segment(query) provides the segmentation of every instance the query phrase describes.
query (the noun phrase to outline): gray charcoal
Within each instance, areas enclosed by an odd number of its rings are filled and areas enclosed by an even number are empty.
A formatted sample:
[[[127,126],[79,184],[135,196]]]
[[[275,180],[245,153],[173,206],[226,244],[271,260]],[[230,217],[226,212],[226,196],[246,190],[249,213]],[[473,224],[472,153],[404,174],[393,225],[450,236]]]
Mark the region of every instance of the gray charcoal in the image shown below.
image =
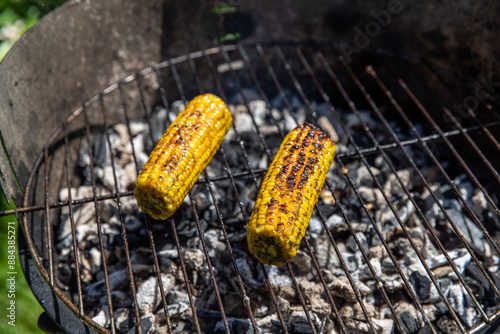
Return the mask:
[[[471,256],[466,249],[456,249],[458,250],[449,251],[448,254],[455,264],[460,273],[462,275],[466,267],[471,260]],[[427,263],[431,269],[434,269],[441,266],[449,264],[446,258],[443,254],[440,254],[426,260]],[[452,276],[456,276],[453,272]]]
[[[365,165],[361,165],[360,167],[356,169],[356,176],[355,181],[358,186],[364,186],[373,187],[375,183],[373,178],[370,173],[371,172],[374,176],[375,177],[380,174],[380,170],[379,170],[375,167],[370,166],[370,171],[368,169]]]
[[[253,288],[254,289],[258,288],[263,282],[264,281],[258,279],[258,277],[255,277],[254,271],[253,271],[245,258],[236,258],[235,261],[239,272],[245,284]]]
[[[131,134],[134,137],[139,134],[147,131],[148,127],[146,122],[141,120],[131,120],[129,124]]]
[[[302,124],[287,110],[286,109],[283,113],[284,115],[285,127],[285,131],[288,132],[295,128],[297,125],[298,124]]]
[[[114,311],[115,323],[116,326],[118,331],[122,332],[126,332],[130,329],[129,324],[129,316],[130,310],[126,308],[119,308]]]
[[[360,271],[359,274],[359,279],[362,281],[374,280],[373,274],[368,266],[369,265],[364,265]],[[382,276],[382,267],[381,262],[379,258],[373,258],[369,260],[377,278]]]
[[[366,203],[379,204],[383,205],[385,204],[385,200],[382,193],[380,189],[371,187],[361,186],[360,188],[359,186],[359,191],[360,195],[365,202]]]
[[[355,272],[360,268],[363,266],[363,262],[364,260],[361,253],[359,252],[355,252],[357,253],[343,253],[342,255],[344,259],[344,261],[349,272]]]
[[[113,306],[113,307],[122,308],[128,308],[132,307],[132,297],[130,293],[131,292],[126,292],[118,290],[114,290],[116,291],[111,291],[111,295]],[[107,305],[107,296],[103,295],[100,300],[100,304],[103,305]]]
[[[293,324],[305,324],[310,325],[310,324],[305,312],[301,309],[302,310],[294,310],[290,315],[288,321]],[[309,312],[309,315],[314,325],[315,325],[317,329],[321,323],[321,321],[318,316],[314,313]]]
[[[423,303],[429,300],[431,296],[431,285],[432,283],[428,276],[421,273],[417,271],[415,271],[410,274],[410,281],[417,296]]]
[[[403,193],[403,186],[407,188],[412,188],[412,173],[408,170],[398,170],[397,174],[402,183],[399,182],[395,174],[391,173],[383,187],[385,193],[388,194]]]
[[[140,229],[144,227],[144,225],[136,216],[128,215],[125,219],[125,225],[127,232],[131,233],[135,233],[139,231]]]
[[[322,222],[318,218],[312,217],[309,222],[308,229],[310,232],[319,234],[323,230],[323,226]]]
[[[449,199],[445,198],[440,201],[443,207],[443,208],[458,211],[462,211],[462,209],[461,202],[460,202],[456,199]]]
[[[480,228],[476,225],[466,216],[462,212],[455,210],[446,210],[446,212],[459,230],[462,234],[475,250],[483,254],[485,253],[485,246],[483,233]]]
[[[231,333],[240,334],[251,334],[256,333],[250,321],[246,319],[227,318],[227,319]],[[221,319],[221,321],[217,322],[216,327],[215,325],[214,333],[226,333],[226,330],[224,324]],[[258,333],[263,333],[261,329],[257,327],[256,329]]]
[[[345,226],[345,221],[343,217],[339,215],[331,215],[326,222],[328,229],[332,230],[336,230],[341,226]]]
[[[178,258],[178,253],[177,249],[164,249],[166,250],[161,250],[157,252],[157,256],[161,259],[159,260],[165,259],[174,260]]]
[[[286,287],[293,288],[292,278],[288,277],[290,276],[285,274],[285,270],[284,267],[268,266],[267,269],[268,269],[267,273],[270,281],[273,286],[280,287]]]
[[[421,323],[419,319],[414,316],[411,312],[407,311],[404,311],[400,313],[399,317],[402,324],[406,332],[411,334],[416,333],[420,330],[421,326]]]
[[[347,239],[346,243],[347,247],[350,251],[354,253],[358,252],[360,246],[367,255],[369,252],[369,245],[365,233],[358,232],[357,231],[356,236],[359,242],[359,246],[352,235],[350,235]]]
[[[158,111],[159,112],[154,113],[152,117],[150,118],[148,126],[151,125],[152,135],[155,142],[155,143],[161,138],[164,133],[166,129],[167,110],[163,108]],[[149,137],[149,133],[148,136],[146,137]]]
[[[357,128],[362,128],[362,124],[360,120],[357,115],[349,113],[345,115],[345,121],[346,127],[350,129]],[[378,124],[371,116],[371,111],[362,110],[358,112],[360,117],[370,128],[375,128]]]
[[[137,290],[137,302],[139,307],[143,312],[150,313],[161,303],[161,296],[159,288],[158,281],[156,276],[152,276],[142,283]],[[172,275],[166,274],[161,275],[165,295],[167,295],[173,287],[175,283],[175,279]]]
[[[494,299],[495,297],[493,290],[490,284],[482,272],[479,268],[475,262],[471,262],[467,265],[465,273],[470,280],[469,284],[474,286],[471,288],[478,297],[479,300],[483,297]]]
[[[220,235],[220,231],[213,229],[209,229],[211,230],[206,231],[204,235],[206,244],[208,249],[209,249],[209,253],[210,257],[217,257],[216,253],[217,254],[225,251],[227,247],[225,243],[219,240]]]
[[[467,294],[462,286],[458,284],[451,287],[448,293],[448,299],[453,309],[467,325],[467,326],[471,327],[474,323],[474,321],[477,315],[477,311],[474,309],[474,305],[469,295]]]
[[[111,291],[116,290],[128,284],[128,277],[126,273],[125,269],[122,269],[109,274],[109,285]],[[104,279],[93,283],[86,287],[86,292],[87,296],[94,299],[98,299],[102,297],[102,296],[106,294],[106,288]]]
[[[252,132],[254,131],[254,128],[252,119],[250,115],[246,113],[239,113],[235,115],[234,120],[234,125],[239,133]]]
[[[265,124],[266,123],[267,109],[266,102],[262,100],[254,100],[249,103],[249,110],[253,117],[257,126],[261,126]],[[252,123],[252,121],[250,118],[250,123]]]
[[[156,317],[150,314],[145,316],[141,317],[141,322],[140,327],[142,331],[143,334],[147,334],[152,333],[154,332],[157,326],[156,323]],[[127,334],[134,334],[138,332],[138,330],[135,325],[134,327],[129,330]]]
[[[79,229],[85,229],[85,231],[90,231],[94,230],[97,234],[97,225],[95,221],[95,210],[94,203],[89,202],[75,208],[73,214],[73,221],[76,229],[75,233],[80,236],[78,241],[81,242],[84,235],[84,231]],[[63,222],[58,235],[58,240],[65,240],[64,247],[69,247],[69,243],[71,242],[71,221],[70,217],[66,217],[68,218]]]
[[[97,268],[99,268],[101,265],[101,259],[102,259],[100,250],[96,247],[94,247],[90,249],[89,253],[92,265]]]
[[[242,105],[246,102],[252,101],[254,100],[258,100],[261,98],[256,89],[252,88],[248,88],[244,87],[240,92],[235,94],[231,96],[228,100],[231,104]]]
[[[179,317],[186,313],[190,313],[191,311],[190,305],[189,303],[185,303],[179,302],[180,303],[175,303],[173,304],[169,303],[168,306],[168,312],[171,317],[175,316]],[[158,312],[163,313],[163,309]]]
[[[394,324],[394,320],[390,319],[378,319],[374,318],[376,319],[372,319],[373,322],[377,331],[377,333],[382,334],[392,334],[393,332]]]
[[[327,285],[333,296],[339,297],[347,301],[353,302],[357,300],[356,295],[347,277],[343,276],[340,276]],[[356,286],[363,297],[371,293],[371,289],[362,282],[356,282]]]
[[[170,111],[175,115],[176,115],[183,110],[184,110],[186,105],[184,101],[181,100],[177,100],[173,102],[172,101]]]
[[[109,324],[109,318],[108,307],[106,306],[104,306],[99,312],[97,315],[92,318],[93,321],[100,325],[104,327],[107,327]]]

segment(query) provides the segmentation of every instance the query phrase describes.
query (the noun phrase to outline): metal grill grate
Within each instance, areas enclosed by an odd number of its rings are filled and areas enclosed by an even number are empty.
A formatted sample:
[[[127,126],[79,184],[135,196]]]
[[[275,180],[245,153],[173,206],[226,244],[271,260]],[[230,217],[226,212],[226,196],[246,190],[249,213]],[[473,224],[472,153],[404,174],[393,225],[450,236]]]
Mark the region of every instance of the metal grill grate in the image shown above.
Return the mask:
[[[162,277],[165,267],[158,254],[171,244],[191,309],[191,330],[201,333],[214,326],[212,318],[221,319],[225,332],[235,331],[232,314],[227,314],[227,282],[221,282],[221,261],[213,258],[213,246],[206,239],[207,222],[220,231],[229,272],[238,302],[255,333],[259,333],[255,296],[262,294],[249,282],[248,271],[241,259],[249,256],[242,236],[252,208],[246,194],[250,188],[258,189],[266,169],[252,160],[252,150],[259,150],[267,167],[287,131],[285,119],[276,110],[276,96],[295,124],[302,122],[297,109],[305,109],[307,119],[322,128],[335,124],[340,138],[347,139],[344,149],[338,152],[333,165],[339,179],[328,178],[325,187],[332,203],[318,202],[313,216],[322,226],[321,231],[351,288],[366,331],[377,334],[381,331],[370,304],[372,299],[366,297],[339,241],[350,236],[374,285],[377,302],[385,307],[398,332],[411,332],[412,328],[398,310],[399,296],[373,263],[370,249],[366,249],[359,231],[360,222],[375,236],[394,267],[398,283],[417,313],[417,319],[432,333],[442,333],[442,327],[429,314],[392,240],[373,212],[373,206],[362,193],[362,187],[348,168],[354,163],[367,170],[371,182],[392,214],[398,231],[405,239],[438,297],[443,316],[451,321],[452,332],[478,333],[497,319],[500,294],[496,276],[487,267],[497,263],[500,252],[495,228],[490,222],[498,218],[499,158],[498,127],[500,120],[494,96],[486,94],[475,111],[466,106],[460,115],[450,109],[454,103],[464,101],[454,87],[457,81],[472,91],[483,83],[470,81],[415,59],[395,57],[381,52],[363,53],[353,62],[338,55],[336,45],[308,44],[245,45],[239,44],[214,48],[168,60],[116,82],[85,103],[65,120],[47,143],[35,163],[26,188],[23,207],[1,215],[16,213],[20,219],[30,250],[41,273],[57,296],[76,314],[98,331],[118,333],[116,296],[111,278],[119,266],[107,263],[111,237],[102,222],[112,219],[104,208],[111,202],[116,209],[112,214],[121,231],[115,247],[124,247],[120,264],[125,262],[131,301],[130,326],[142,334],[144,326],[144,312],[138,301],[139,269],[130,249],[146,243],[151,253],[146,264],[155,275],[159,291],[160,309],[167,332],[177,332]],[[149,144],[156,141],[154,127],[166,128],[178,100],[185,102],[197,94],[211,91],[230,102],[236,98],[247,110],[252,131],[250,135],[234,124],[230,140],[225,142],[181,208],[196,227],[196,239],[202,252],[208,280],[213,289],[215,310],[199,310],[193,274],[186,260],[187,238],[181,231],[184,217],[178,214],[164,222],[154,222],[146,216],[138,216],[148,234],[139,235],[127,228],[127,210],[134,191],[122,187],[122,175],[117,166],[123,157],[116,151],[111,129],[117,124],[124,124],[128,138],[134,138],[131,122],[141,117],[148,124]],[[342,313],[342,299],[332,294],[326,266],[318,260],[316,236],[308,230],[300,248],[312,269],[309,277],[323,288],[321,294],[331,309],[319,326],[307,292],[297,275],[300,269],[292,260],[279,275],[290,277],[296,296],[294,306],[301,306],[308,326],[298,328],[286,317],[276,280],[276,271],[253,260],[251,272],[260,272],[273,308],[272,328],[286,332],[325,332],[330,321],[338,332],[350,333],[349,317]],[[466,323],[440,282],[403,212],[396,204],[398,199],[385,189],[382,180],[391,178],[406,197],[414,217],[425,228],[426,238],[441,255],[477,314],[474,324]],[[87,269],[88,255],[78,233],[96,233],[101,264],[90,262],[90,266],[97,266],[104,284],[107,326],[103,327],[92,320],[98,312],[89,303]],[[494,295],[487,306],[479,297],[477,291],[450,252],[452,240],[465,250]],[[459,203],[460,209],[481,232],[486,251],[480,252],[445,206],[435,182],[448,188],[447,196]],[[458,174],[464,174],[487,203],[489,218],[480,217],[455,181]],[[447,227],[446,233],[436,227],[423,210],[424,205],[415,195],[415,191],[428,193],[427,199],[442,214]],[[84,208],[90,208],[97,230],[84,232],[77,224]],[[57,240],[63,224],[61,217],[68,217],[69,253],[61,253]],[[250,105],[255,99],[264,100],[267,120],[273,130],[263,126]],[[95,170],[102,162],[110,167],[111,181],[105,193]],[[332,211],[339,215],[346,230],[337,235],[327,221]],[[206,220],[196,194],[208,193],[207,200],[215,215]],[[129,141],[135,174],[140,171],[141,161],[134,140]],[[157,122],[155,104],[167,110],[163,125]],[[410,171],[410,179],[422,186],[412,190],[400,170]],[[79,154],[86,149],[89,157],[87,167],[78,164]],[[363,109],[368,110],[382,130],[376,133]],[[72,190],[86,184],[92,192],[82,197]],[[383,167],[377,175],[372,168],[377,158]],[[100,161],[97,149],[105,149],[107,161]],[[358,122],[358,132],[353,131],[346,120]],[[70,273],[62,266],[63,258],[72,264]],[[436,180],[429,180],[427,169],[435,170]],[[234,217],[227,217],[227,207],[235,207]],[[346,188],[341,190],[335,182],[342,178]],[[343,192],[353,194],[347,204]],[[316,109],[319,103],[327,108],[320,112]],[[67,194],[63,201],[59,193]]]

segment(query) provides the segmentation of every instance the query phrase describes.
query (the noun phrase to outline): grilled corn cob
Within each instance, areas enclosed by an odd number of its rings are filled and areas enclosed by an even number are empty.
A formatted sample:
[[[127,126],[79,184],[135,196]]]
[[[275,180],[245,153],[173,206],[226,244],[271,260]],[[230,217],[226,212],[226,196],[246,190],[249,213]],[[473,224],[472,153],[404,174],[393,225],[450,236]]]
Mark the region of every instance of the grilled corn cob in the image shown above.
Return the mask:
[[[205,94],[194,98],[178,116],[168,128],[152,152],[137,179],[135,185],[134,194],[142,210],[156,219],[166,219],[174,213],[218,149],[232,122],[232,118],[230,112],[223,101],[215,95]]]
[[[335,154],[335,145],[329,136],[325,134],[319,129],[308,123],[304,123],[303,125],[295,128],[286,136],[263,181],[247,228],[247,240],[250,252],[262,263],[280,266],[285,265],[295,256],[308,224],[314,207],[324,183],[326,176]]]

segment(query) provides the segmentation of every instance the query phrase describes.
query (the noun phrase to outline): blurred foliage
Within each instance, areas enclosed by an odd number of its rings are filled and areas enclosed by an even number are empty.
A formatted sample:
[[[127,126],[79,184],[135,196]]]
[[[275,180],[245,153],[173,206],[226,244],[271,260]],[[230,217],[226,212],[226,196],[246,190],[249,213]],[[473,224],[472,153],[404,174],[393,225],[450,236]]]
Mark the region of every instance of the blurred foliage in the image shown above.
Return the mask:
[[[0,60],[2,59],[18,38],[44,15],[52,10],[66,1],[67,0],[0,0]]]
[[[43,310],[33,295],[24,277],[18,256],[16,256],[15,273],[15,298],[14,296],[16,311],[15,328],[7,323],[11,320],[7,317],[7,309],[11,300],[8,296],[9,292],[9,282],[6,280],[11,276],[8,272],[12,272],[8,265],[8,230],[9,222],[15,222],[16,238],[22,232],[14,215],[0,217],[0,333],[29,333],[34,334],[43,333],[38,329],[37,324],[38,318]],[[11,209],[15,207],[12,202],[8,205],[0,188],[0,207],[3,209]],[[18,253],[16,248],[16,254]]]

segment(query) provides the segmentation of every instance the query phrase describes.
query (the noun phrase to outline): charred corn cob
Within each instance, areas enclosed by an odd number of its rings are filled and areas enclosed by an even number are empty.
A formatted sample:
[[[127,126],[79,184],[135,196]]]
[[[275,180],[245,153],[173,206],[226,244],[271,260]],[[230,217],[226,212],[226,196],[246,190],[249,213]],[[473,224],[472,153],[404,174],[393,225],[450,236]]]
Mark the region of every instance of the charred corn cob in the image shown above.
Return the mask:
[[[262,263],[280,266],[286,264],[296,255],[300,242],[303,237],[327,174],[335,154],[335,145],[329,136],[325,134],[319,129],[308,123],[304,123],[303,125],[295,128],[286,136],[263,181],[247,228],[247,240],[250,252]]]
[[[135,185],[134,194],[142,210],[156,219],[166,219],[174,213],[218,149],[232,122],[232,118],[230,112],[223,101],[215,95],[205,94],[194,98],[178,116],[168,128],[152,152],[137,179]]]

